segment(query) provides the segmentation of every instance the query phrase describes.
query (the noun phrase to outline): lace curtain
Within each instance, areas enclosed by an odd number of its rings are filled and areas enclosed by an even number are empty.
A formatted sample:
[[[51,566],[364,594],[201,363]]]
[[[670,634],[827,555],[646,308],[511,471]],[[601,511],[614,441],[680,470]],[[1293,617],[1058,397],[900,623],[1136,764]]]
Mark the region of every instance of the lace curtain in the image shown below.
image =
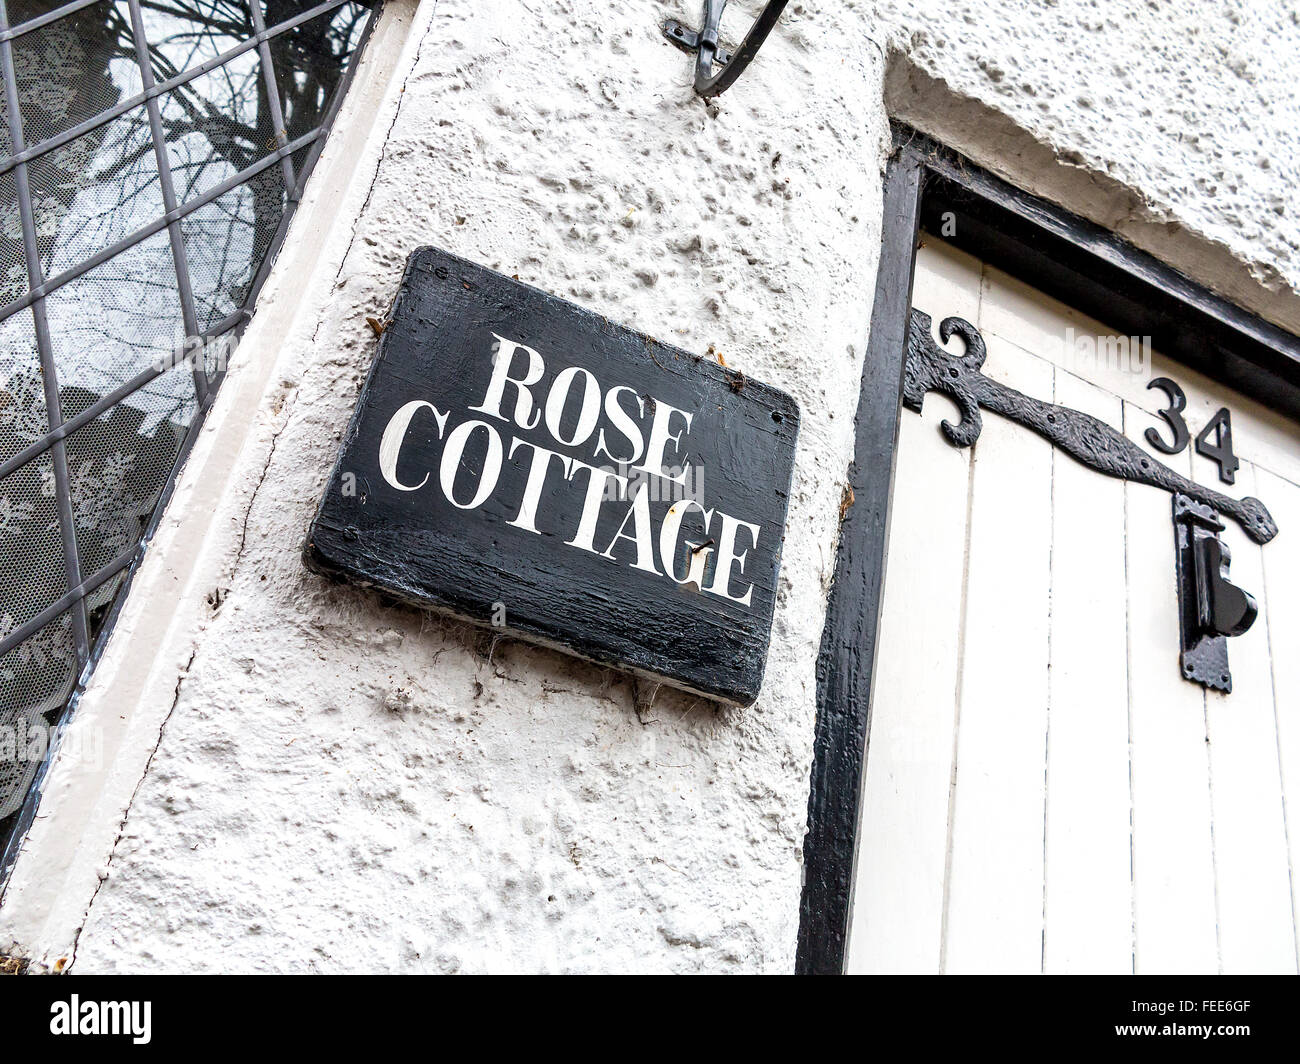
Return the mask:
[[[0,98],[0,341],[0,465],[46,439],[52,427],[75,417],[127,382],[149,375],[139,388],[68,436],[61,451],[50,447],[0,479],[0,643],[69,593],[57,463],[63,462],[80,579],[86,581],[117,563],[120,568],[84,598],[88,638],[98,635],[130,569],[121,562],[140,546],[211,389],[219,382],[229,344],[209,345],[195,363],[176,359],[200,336],[241,324],[268,252],[276,243],[313,144],[276,159],[279,150],[321,127],[369,13],[363,4],[267,0],[254,12],[247,0],[146,0],[133,10],[128,0],[101,0],[12,39],[12,56],[25,148],[66,141],[26,162],[41,278],[66,279],[44,298],[59,410],[49,411],[32,303],[8,109]],[[87,663],[73,640],[73,607],[0,655],[0,843],[41,762],[50,733]],[[141,27],[154,82],[177,79],[204,65],[212,67],[157,96],[159,127],[176,204],[194,204],[171,229],[157,227],[167,209],[148,109],[141,103],[84,132],[77,128],[139,96],[144,88],[135,33]],[[59,8],[47,0],[9,0],[8,24],[15,27]],[[271,100],[261,47],[221,59],[254,39],[260,21],[272,31],[267,43],[278,99]],[[85,261],[107,248],[117,253],[86,271]],[[268,159],[268,163],[218,195],[212,194]],[[151,224],[160,231],[135,240]]]

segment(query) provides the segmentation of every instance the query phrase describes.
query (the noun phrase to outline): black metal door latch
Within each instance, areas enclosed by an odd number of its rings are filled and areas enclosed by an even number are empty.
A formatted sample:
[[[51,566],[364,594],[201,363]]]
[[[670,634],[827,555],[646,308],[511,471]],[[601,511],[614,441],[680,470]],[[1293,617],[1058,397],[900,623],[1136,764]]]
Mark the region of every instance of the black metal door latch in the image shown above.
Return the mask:
[[[1253,596],[1227,581],[1230,552],[1218,535],[1226,526],[1213,509],[1179,493],[1172,498],[1176,540],[1176,564],[1181,640],[1181,666],[1186,679],[1229,693],[1232,685],[1225,639],[1245,633],[1256,619],[1258,608]]]
[[[1235,499],[1193,481],[1172,470],[1105,422],[1082,412],[1032,398],[981,374],[987,347],[976,327],[960,317],[947,317],[939,323],[939,335],[944,344],[956,333],[965,341],[965,351],[955,355],[933,342],[930,315],[911,309],[903,394],[904,405],[919,413],[926,393],[937,390],[955,400],[961,415],[957,423],[944,420],[940,428],[949,442],[958,448],[974,445],[982,430],[981,408],[997,413],[1037,433],[1087,467],[1105,475],[1161,488],[1173,495],[1177,549],[1176,562],[1182,642],[1181,668],[1185,679],[1226,692],[1232,690],[1225,639],[1246,632],[1258,610],[1252,597],[1227,581],[1228,548],[1217,536],[1225,527],[1221,515],[1232,518],[1255,543],[1264,544],[1276,537],[1279,528],[1262,501],[1251,497]]]
[[[751,26],[740,46],[732,54],[721,47],[719,33],[722,16],[728,0],[705,0],[703,24],[698,33],[674,19],[666,20],[662,28],[665,37],[680,48],[696,55],[694,86],[696,93],[705,98],[719,95],[733,84],[751,61],[777,22],[788,0],[770,0]],[[714,73],[715,63],[719,69]]]

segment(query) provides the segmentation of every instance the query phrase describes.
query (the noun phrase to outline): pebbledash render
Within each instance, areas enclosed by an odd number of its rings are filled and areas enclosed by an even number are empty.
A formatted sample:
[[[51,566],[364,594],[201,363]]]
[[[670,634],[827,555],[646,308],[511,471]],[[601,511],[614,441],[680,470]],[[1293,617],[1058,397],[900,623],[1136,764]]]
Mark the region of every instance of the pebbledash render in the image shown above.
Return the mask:
[[[1300,331],[1300,141],[1299,14],[1289,2],[1100,0],[1012,4],[983,0],[792,3],[735,86],[709,101],[692,91],[693,58],[664,38],[664,20],[699,26],[696,0],[536,3],[507,0],[384,0],[284,243],[103,650],[40,785],[39,806],[0,895],[0,947],[35,971],[788,972],[796,968],[822,637],[837,556],[884,225],[883,176],[894,148],[891,119],[921,132],[1007,182],[1110,230],[1241,307],[1293,333]],[[435,246],[789,394],[799,406],[799,431],[766,669],[755,704],[735,708],[388,599],[307,569],[302,550],[411,251]],[[733,43],[762,5],[734,3],[723,30]]]

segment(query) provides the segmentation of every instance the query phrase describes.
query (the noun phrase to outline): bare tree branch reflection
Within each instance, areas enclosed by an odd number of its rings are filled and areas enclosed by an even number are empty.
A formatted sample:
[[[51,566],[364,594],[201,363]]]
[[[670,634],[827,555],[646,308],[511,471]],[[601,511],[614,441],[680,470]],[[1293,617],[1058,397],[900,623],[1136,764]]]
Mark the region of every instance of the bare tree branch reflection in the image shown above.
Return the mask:
[[[278,134],[292,140],[320,126],[370,13],[364,3],[347,3],[270,38],[269,48],[285,129],[276,130],[259,49],[254,48],[158,97],[166,154],[179,202],[191,200],[278,150]],[[47,296],[45,301],[59,377],[60,419],[67,419],[185,343],[175,266],[166,232],[138,243]],[[72,508],[83,574],[90,575],[136,545],[167,482],[197,403],[188,366],[181,364],[66,440]],[[28,163],[40,271],[47,277],[67,270],[164,215],[164,207],[148,112],[138,107]],[[25,147],[36,146],[100,114],[143,89],[128,5],[123,0],[102,0],[13,40]],[[280,226],[290,195],[279,163],[181,219],[180,225],[200,329],[208,329],[248,304],[259,268]],[[0,481],[0,640],[66,593],[52,470],[46,454]],[[255,36],[249,0],[141,0],[150,67],[157,82],[178,76]],[[0,729],[45,723],[60,711],[75,681],[76,666],[65,621],[56,621],[0,656]],[[29,309],[0,320],[0,462],[40,439],[49,429]],[[0,174],[0,308],[25,296],[30,287],[14,173]],[[0,747],[0,838],[27,785],[31,766]],[[266,26],[276,26],[316,6],[311,0],[261,0]],[[57,7],[53,0],[9,0],[11,26]],[[120,577],[103,585],[87,600],[98,629],[119,588]],[[0,157],[12,156],[7,113],[0,127]],[[293,161],[300,175],[305,150]]]

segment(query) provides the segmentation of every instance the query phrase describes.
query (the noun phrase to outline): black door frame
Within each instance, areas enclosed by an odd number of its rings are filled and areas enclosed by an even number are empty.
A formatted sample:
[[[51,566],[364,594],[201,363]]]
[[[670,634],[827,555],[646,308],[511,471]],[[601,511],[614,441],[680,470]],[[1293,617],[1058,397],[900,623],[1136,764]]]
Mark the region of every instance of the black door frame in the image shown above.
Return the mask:
[[[817,667],[818,702],[796,970],[802,974],[829,974],[843,971],[856,859],[861,783],[867,759],[872,687],[882,596],[916,247],[923,229],[1127,335],[1151,336],[1153,348],[1291,418],[1300,420],[1300,339],[1242,309],[1099,226],[1008,184],[924,135],[895,122],[892,151],[884,183],[882,246],[856,422],[854,458],[850,469],[835,572]]]

